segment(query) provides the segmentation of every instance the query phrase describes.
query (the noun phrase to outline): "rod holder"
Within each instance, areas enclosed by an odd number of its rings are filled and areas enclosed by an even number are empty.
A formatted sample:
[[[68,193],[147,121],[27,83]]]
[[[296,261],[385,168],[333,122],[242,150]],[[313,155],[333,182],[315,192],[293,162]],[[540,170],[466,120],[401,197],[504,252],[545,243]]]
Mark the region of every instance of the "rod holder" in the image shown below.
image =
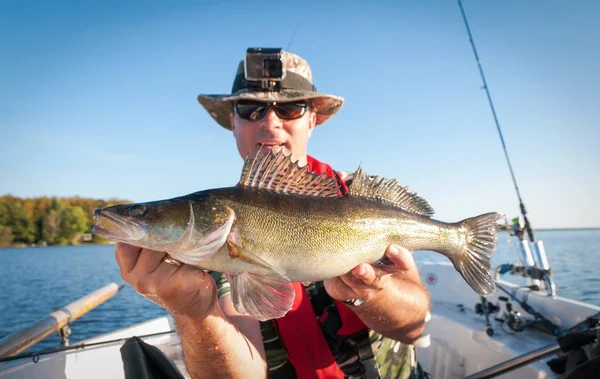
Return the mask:
[[[550,268],[547,258],[544,245],[542,240],[537,240],[534,244],[534,248],[536,255],[536,259],[538,267],[543,269],[545,270],[549,270]]]

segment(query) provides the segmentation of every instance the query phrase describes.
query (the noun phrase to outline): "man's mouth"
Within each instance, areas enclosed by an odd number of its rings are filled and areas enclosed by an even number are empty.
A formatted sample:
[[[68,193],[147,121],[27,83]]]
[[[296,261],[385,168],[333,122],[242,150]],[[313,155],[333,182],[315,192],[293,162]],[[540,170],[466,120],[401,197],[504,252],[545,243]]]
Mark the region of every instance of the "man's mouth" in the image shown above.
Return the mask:
[[[272,150],[277,152],[285,146],[284,143],[277,142],[273,141],[264,141],[266,142],[261,142],[257,144],[259,148],[260,149],[268,151]]]

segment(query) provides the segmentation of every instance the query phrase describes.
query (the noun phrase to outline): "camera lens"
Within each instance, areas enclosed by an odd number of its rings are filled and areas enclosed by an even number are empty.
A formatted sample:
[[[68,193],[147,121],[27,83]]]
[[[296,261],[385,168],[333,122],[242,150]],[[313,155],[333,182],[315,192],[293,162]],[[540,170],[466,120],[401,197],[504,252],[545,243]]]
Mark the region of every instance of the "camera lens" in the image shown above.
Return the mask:
[[[282,76],[282,62],[279,60],[265,60],[263,61],[264,65],[264,71],[265,77],[272,78],[281,78]]]

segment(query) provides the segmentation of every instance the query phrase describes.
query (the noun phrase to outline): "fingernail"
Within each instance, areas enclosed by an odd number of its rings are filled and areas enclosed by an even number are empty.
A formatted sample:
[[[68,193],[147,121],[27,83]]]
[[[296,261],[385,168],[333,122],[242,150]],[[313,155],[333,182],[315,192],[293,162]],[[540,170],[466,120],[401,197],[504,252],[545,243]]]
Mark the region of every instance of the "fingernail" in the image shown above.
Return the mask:
[[[388,250],[388,252],[391,256],[392,255],[396,256],[400,254],[400,248],[399,246],[395,244],[391,244]]]
[[[356,270],[355,272],[355,276],[363,276],[365,272],[365,268],[363,266],[359,266]]]

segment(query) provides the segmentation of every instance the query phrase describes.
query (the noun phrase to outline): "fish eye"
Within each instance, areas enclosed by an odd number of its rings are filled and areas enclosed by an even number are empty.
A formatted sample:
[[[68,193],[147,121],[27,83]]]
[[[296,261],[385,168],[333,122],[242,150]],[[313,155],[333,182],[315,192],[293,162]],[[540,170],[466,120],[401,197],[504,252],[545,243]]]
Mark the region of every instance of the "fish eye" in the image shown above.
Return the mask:
[[[147,206],[143,204],[135,204],[133,205],[132,205],[128,208],[128,212],[129,216],[133,217],[138,218],[144,215],[147,210]]]

